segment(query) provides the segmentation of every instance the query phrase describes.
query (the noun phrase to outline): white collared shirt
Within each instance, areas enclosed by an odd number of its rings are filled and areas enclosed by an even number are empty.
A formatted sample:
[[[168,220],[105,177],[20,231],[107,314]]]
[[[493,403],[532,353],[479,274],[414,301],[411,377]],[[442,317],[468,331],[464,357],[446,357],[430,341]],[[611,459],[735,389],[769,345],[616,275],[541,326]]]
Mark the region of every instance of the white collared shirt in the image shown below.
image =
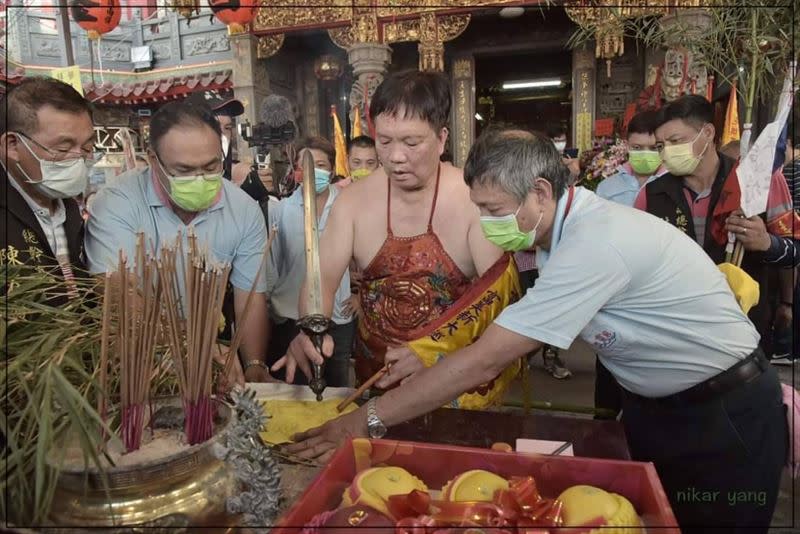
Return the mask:
[[[282,200],[274,207],[270,206],[270,226],[277,225],[278,231],[271,248],[268,290],[270,296],[271,316],[278,324],[288,319],[297,320],[299,316],[299,300],[301,287],[306,273],[303,198],[302,185],[296,189],[292,195]],[[334,297],[334,305],[331,320],[336,324],[348,324],[353,318],[343,310],[347,301],[351,296],[349,274],[346,270]],[[329,196],[319,217],[318,230],[321,236],[326,226],[331,209],[341,190],[335,184],[328,187]]]
[[[63,257],[69,265],[69,254],[68,243],[64,227],[66,220],[66,210],[63,201],[60,199],[53,200],[56,206],[55,212],[51,214],[49,209],[40,205],[29,195],[24,190],[13,177],[8,176],[8,181],[20,194],[36,217],[48,242],[48,244],[56,259],[61,263]]]
[[[115,182],[100,189],[92,203],[85,240],[85,249],[89,268],[92,274],[116,270],[120,249],[130,258],[134,257],[138,232],[143,231],[148,250],[151,242],[157,251],[164,245],[174,243],[179,231],[184,241],[184,250],[188,250],[187,234],[189,226],[194,229],[199,247],[207,249],[217,262],[231,263],[230,283],[237,289],[250,291],[262,263],[267,238],[264,217],[256,201],[228,180],[223,180],[219,199],[207,209],[196,214],[193,220],[186,224],[176,214],[166,199],[159,195],[149,168],[132,170],[119,176]],[[266,290],[266,274],[262,271],[255,291],[261,293]]]

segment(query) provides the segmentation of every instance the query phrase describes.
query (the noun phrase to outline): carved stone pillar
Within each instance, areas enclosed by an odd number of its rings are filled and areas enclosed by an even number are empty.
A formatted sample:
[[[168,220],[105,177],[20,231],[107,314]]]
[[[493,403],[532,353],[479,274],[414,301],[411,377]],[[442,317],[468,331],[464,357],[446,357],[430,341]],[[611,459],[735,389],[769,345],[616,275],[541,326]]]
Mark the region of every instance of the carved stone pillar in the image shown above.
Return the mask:
[[[572,146],[582,151],[592,148],[592,136],[595,113],[596,71],[596,58],[592,50],[584,49],[574,49],[572,57],[572,91],[573,95],[572,102]]]
[[[301,115],[303,120],[304,132],[304,136],[316,136],[320,135],[320,120],[319,97],[319,90],[318,81],[313,71],[313,67],[310,64],[303,69],[303,84],[302,86],[304,109]]]
[[[248,32],[229,36],[233,53],[232,70],[232,79],[235,96],[244,104],[244,114],[242,118],[247,120],[254,124],[259,121],[259,110],[260,102],[269,91],[268,80],[264,66],[257,60],[257,39]]]
[[[349,63],[353,69],[355,80],[351,89],[349,101],[351,108],[351,116],[353,109],[358,109],[362,114],[362,124],[366,125],[364,114],[364,95],[371,99],[375,90],[383,80],[387,70],[387,66],[391,61],[392,49],[387,45],[375,43],[355,43],[347,49]]]
[[[475,109],[475,77],[474,58],[470,56],[462,56],[454,59],[453,63],[452,82],[453,93],[452,97],[451,128],[450,134],[453,153],[453,161],[456,166],[461,167],[465,164],[469,150],[474,140],[475,134],[475,125],[474,121]]]
[[[249,33],[240,33],[229,37],[233,54],[232,81],[236,98],[240,100],[244,107],[244,115],[239,119],[249,121],[252,125],[259,121],[261,103],[269,91],[269,81],[265,64],[257,59],[257,39]],[[241,150],[248,144],[237,135],[238,155],[245,161],[250,161],[249,151]]]

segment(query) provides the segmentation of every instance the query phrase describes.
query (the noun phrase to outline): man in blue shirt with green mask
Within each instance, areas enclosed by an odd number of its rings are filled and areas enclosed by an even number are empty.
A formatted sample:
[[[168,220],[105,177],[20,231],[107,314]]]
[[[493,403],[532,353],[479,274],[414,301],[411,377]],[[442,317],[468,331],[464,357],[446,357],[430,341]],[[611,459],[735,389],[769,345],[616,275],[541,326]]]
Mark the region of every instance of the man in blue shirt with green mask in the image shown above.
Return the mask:
[[[646,110],[635,115],[630,121],[627,128],[628,161],[619,167],[617,173],[608,177],[599,184],[596,191],[596,195],[609,200],[632,208],[640,189],[666,172],[661,163],[661,157],[656,147],[657,143],[654,132],[658,115],[655,110]],[[609,410],[616,415],[621,410],[622,404],[621,394],[618,385],[610,373],[596,357],[595,400],[595,408]]]
[[[261,274],[246,322],[241,321],[248,295],[261,266],[266,244],[266,230],[264,218],[257,203],[232,183],[223,179],[223,153],[220,127],[210,107],[184,102],[165,104],[153,117],[150,124],[149,168],[129,170],[114,182],[101,188],[92,204],[85,241],[87,262],[92,273],[102,273],[116,268],[120,249],[133,258],[138,232],[144,232],[145,240],[159,250],[162,245],[174,242],[179,232],[185,241],[190,226],[197,237],[199,246],[206,249],[217,261],[231,263],[230,283],[233,287],[235,324],[244,334],[240,350],[246,382],[272,381],[264,363],[268,342],[268,320],[265,273]]]
[[[280,201],[269,212],[269,227],[277,227],[277,234],[270,252],[268,291],[271,311],[273,336],[268,358],[270,366],[285,354],[289,344],[300,331],[296,323],[300,316],[299,308],[300,292],[305,275],[305,250],[303,192],[301,184],[292,195]],[[325,378],[328,385],[338,387],[349,386],[349,371],[354,332],[353,311],[348,303],[351,295],[349,273],[345,272],[335,294],[330,333],[334,341],[334,355],[325,367]],[[315,188],[316,210],[320,235],[326,227],[333,205],[341,190],[330,182],[335,159],[335,149],[328,139],[320,137],[307,137],[297,147],[298,163],[307,151],[313,156],[315,168]],[[298,373],[294,383],[304,383],[306,378]],[[286,372],[278,371],[277,377],[283,378]]]
[[[639,113],[632,118],[628,125],[627,131],[628,161],[619,167],[617,173],[606,178],[597,187],[596,194],[601,197],[627,206],[632,207],[641,188],[648,183],[666,172],[661,163],[661,157],[656,147],[657,143],[654,132],[658,116],[656,111],[648,110]]]

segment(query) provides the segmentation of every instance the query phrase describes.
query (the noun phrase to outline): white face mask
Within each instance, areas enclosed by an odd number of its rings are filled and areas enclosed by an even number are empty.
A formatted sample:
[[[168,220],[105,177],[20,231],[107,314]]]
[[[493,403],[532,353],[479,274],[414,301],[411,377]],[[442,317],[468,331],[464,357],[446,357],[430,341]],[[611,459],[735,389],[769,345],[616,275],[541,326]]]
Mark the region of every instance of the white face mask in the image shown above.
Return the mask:
[[[566,147],[566,141],[554,141],[555,148],[556,148],[559,153],[559,154],[563,153]]]
[[[230,149],[230,141],[228,137],[222,134],[221,139],[222,145],[223,157],[227,157],[229,149]]]
[[[17,167],[24,176],[27,182],[31,184],[41,194],[51,199],[70,198],[83,194],[87,186],[90,166],[83,158],[54,162],[43,160],[36,155],[21,135],[16,136],[39,163],[42,180],[37,182],[31,179],[18,162]]]

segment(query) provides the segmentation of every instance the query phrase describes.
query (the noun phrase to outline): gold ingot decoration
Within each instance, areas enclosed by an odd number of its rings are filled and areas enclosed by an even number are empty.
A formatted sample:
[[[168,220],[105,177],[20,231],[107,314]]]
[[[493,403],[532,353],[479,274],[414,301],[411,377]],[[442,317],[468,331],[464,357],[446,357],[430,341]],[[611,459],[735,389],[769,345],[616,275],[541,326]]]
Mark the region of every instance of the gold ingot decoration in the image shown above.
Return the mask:
[[[285,34],[275,34],[273,35],[262,36],[258,38],[257,47],[257,55],[258,59],[266,59],[276,54],[283,44],[285,39]]]
[[[314,72],[316,77],[320,80],[325,81],[329,81],[337,79],[343,72],[344,68],[341,59],[333,55],[326,54],[319,57],[314,64]]]

